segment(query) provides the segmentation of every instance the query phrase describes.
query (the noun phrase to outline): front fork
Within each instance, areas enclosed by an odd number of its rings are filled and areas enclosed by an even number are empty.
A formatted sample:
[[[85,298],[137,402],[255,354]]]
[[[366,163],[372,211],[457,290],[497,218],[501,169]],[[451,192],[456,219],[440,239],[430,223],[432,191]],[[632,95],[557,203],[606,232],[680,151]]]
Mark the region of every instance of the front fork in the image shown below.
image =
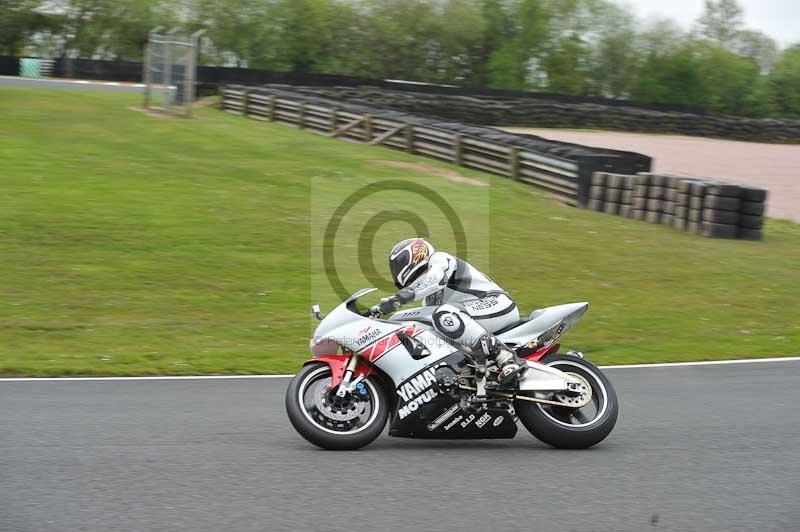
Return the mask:
[[[336,396],[341,398],[345,397],[348,393],[352,392],[365,377],[364,373],[360,375],[354,380],[352,379],[358,364],[359,356],[357,353],[353,353],[350,357],[346,366],[344,375],[341,382],[337,388]]]

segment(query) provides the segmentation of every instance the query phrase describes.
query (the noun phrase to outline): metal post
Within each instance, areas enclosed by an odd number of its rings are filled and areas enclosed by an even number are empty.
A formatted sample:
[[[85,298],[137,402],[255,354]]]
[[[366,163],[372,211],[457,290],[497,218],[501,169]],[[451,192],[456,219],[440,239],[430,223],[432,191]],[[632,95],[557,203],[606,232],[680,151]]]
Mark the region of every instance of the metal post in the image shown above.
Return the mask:
[[[164,26],[158,26],[148,31],[148,41],[145,48],[144,77],[145,90],[144,93],[144,108],[149,108],[150,104],[152,87],[152,69],[153,41],[158,31],[162,30]]]
[[[171,97],[172,67],[172,48],[173,44],[171,40],[175,33],[179,31],[180,27],[174,27],[165,34],[168,38],[165,43],[166,47],[166,51],[164,55],[164,75],[163,73],[164,94],[163,103],[164,111],[169,111]]]
[[[191,116],[193,102],[196,96],[196,73],[198,61],[200,39],[206,30],[202,29],[191,34],[191,48],[189,52],[189,63],[187,66],[184,93],[186,112],[186,116]]]

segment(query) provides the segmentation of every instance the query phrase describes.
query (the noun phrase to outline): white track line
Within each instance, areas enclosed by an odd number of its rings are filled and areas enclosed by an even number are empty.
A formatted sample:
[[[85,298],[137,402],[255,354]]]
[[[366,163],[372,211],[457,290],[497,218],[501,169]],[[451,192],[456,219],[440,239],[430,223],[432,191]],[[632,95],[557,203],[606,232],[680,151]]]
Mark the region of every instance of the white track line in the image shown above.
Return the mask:
[[[233,380],[290,378],[294,375],[287,374],[283,375],[278,374],[274,375],[214,375],[192,376],[143,376],[121,377],[58,377],[36,378],[0,378],[0,382],[50,382],[73,381],[114,381],[181,380]],[[800,356],[793,357],[780,357],[753,359],[742,359],[711,361],[639,364],[600,366],[601,369],[624,369],[699,366],[779,362],[791,362],[800,361]]]
[[[666,363],[636,364],[620,365],[600,366],[601,369],[621,369],[644,368],[673,367],[690,366],[724,365],[733,364],[743,364],[758,363],[777,362],[800,361],[800,357],[773,357],[771,358],[745,359],[724,360]]]
[[[49,382],[72,381],[133,381],[166,380],[170,381],[175,380],[230,380],[263,379],[290,378],[294,375],[285,374],[287,375],[212,375],[190,376],[141,376],[119,377],[69,377],[15,378],[0,378],[0,382]]]

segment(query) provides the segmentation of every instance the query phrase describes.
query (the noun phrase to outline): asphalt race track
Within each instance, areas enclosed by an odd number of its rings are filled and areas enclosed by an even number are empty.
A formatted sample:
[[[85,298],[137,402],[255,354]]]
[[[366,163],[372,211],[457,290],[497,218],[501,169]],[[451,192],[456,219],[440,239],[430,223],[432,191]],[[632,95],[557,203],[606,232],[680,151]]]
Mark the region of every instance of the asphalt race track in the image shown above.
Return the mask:
[[[284,413],[283,400],[287,379],[29,382],[0,382],[0,531],[209,531],[220,532],[298,530],[373,531],[418,530],[511,531],[692,530],[735,531],[800,530],[800,361],[745,364],[607,370],[618,391],[622,406],[618,426],[606,442],[588,451],[553,451],[521,431],[515,440],[456,442],[394,439],[384,436],[362,451],[343,453],[319,451],[295,434]]]
[[[143,92],[141,84],[122,82],[111,82],[45,78],[26,78],[11,76],[0,76],[0,87],[5,87],[20,88],[20,87],[31,88],[64,89],[73,90],[90,90],[120,92]]]

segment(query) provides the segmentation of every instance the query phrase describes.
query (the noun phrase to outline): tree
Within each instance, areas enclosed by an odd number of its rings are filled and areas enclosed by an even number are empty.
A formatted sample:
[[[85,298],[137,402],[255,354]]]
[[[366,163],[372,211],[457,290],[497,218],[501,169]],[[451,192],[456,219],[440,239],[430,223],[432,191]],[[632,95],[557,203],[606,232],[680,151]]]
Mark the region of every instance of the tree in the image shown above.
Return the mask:
[[[563,92],[568,94],[585,95],[592,93],[592,49],[598,39],[595,30],[595,24],[608,4],[600,0],[548,0],[548,10],[550,14],[548,33],[539,58],[542,74],[541,79],[546,80],[542,88],[552,92]]]
[[[590,50],[579,34],[573,33],[556,40],[543,60],[541,64],[547,75],[547,90],[551,92],[578,95],[588,94],[589,90],[589,74],[588,76]]]
[[[505,28],[504,37],[490,56],[488,66],[490,87],[523,90],[529,88],[530,68],[533,59],[543,56],[543,49],[549,37],[552,15],[546,0],[519,0],[511,4],[510,18]]]
[[[759,76],[759,68],[755,61],[736,54],[708,41],[700,41],[692,45],[693,53],[703,88],[703,99],[696,103],[716,112],[745,115],[750,114],[754,103],[753,99]]]
[[[403,79],[419,81],[433,81],[435,68],[432,62],[435,53],[435,40],[438,26],[437,13],[433,4],[424,0],[365,0],[365,15],[367,19],[360,42],[363,56],[363,72],[371,72],[373,77]]]
[[[141,61],[148,31],[155,26],[170,24],[177,20],[173,4],[167,0],[57,0],[48,4],[60,21],[56,33],[63,43],[62,53],[71,56],[90,58],[122,59]]]
[[[743,22],[743,10],[736,0],[706,0],[705,5],[704,12],[698,20],[698,25],[701,35],[718,43],[726,47],[730,46],[733,42],[742,28]]]
[[[742,56],[753,59],[759,66],[762,73],[768,72],[774,64],[778,55],[778,47],[776,41],[760,31],[747,29],[739,32],[732,44],[732,50]]]
[[[0,40],[0,54],[15,55],[19,53],[28,40],[35,32],[48,26],[51,22],[47,16],[38,10],[42,4],[41,0],[0,0]]]
[[[699,106],[705,101],[705,90],[697,61],[690,45],[684,45],[679,48],[662,51],[653,51],[647,55],[640,66],[636,81],[632,85],[631,94],[634,100],[646,102],[688,105]]]
[[[214,63],[229,66],[271,67],[279,63],[273,48],[277,43],[275,37],[276,26],[270,15],[273,4],[264,0],[196,0],[189,5],[188,21],[191,26],[207,29],[206,37],[213,44],[205,49],[206,57]]]
[[[776,111],[780,115],[787,116],[800,117],[800,42],[788,48],[782,52],[768,78],[769,92]]]
[[[296,72],[309,72],[314,70],[317,63],[323,60],[328,54],[327,46],[330,34],[330,16],[333,6],[330,0],[279,0],[275,7],[270,11],[272,17],[275,17],[277,35],[275,41],[279,55],[287,65],[289,70]]]
[[[591,52],[590,63],[590,91],[599,96],[622,97],[627,96],[635,76],[640,53],[636,45],[636,20],[634,16],[616,5],[604,1],[598,2],[595,20],[588,40]]]
[[[517,26],[510,10],[502,0],[481,0],[479,4],[480,13],[484,23],[484,28],[473,74],[476,86],[488,87],[493,85],[492,75],[490,73],[490,65],[492,58],[503,46],[505,42],[513,38],[516,33]],[[500,67],[499,72],[505,69]]]
[[[477,74],[482,68],[482,49],[486,35],[487,24],[478,2],[471,0],[445,0],[437,14],[437,27],[432,55],[432,59],[435,65],[434,79],[439,82],[465,84],[474,86],[479,84],[479,78]]]

